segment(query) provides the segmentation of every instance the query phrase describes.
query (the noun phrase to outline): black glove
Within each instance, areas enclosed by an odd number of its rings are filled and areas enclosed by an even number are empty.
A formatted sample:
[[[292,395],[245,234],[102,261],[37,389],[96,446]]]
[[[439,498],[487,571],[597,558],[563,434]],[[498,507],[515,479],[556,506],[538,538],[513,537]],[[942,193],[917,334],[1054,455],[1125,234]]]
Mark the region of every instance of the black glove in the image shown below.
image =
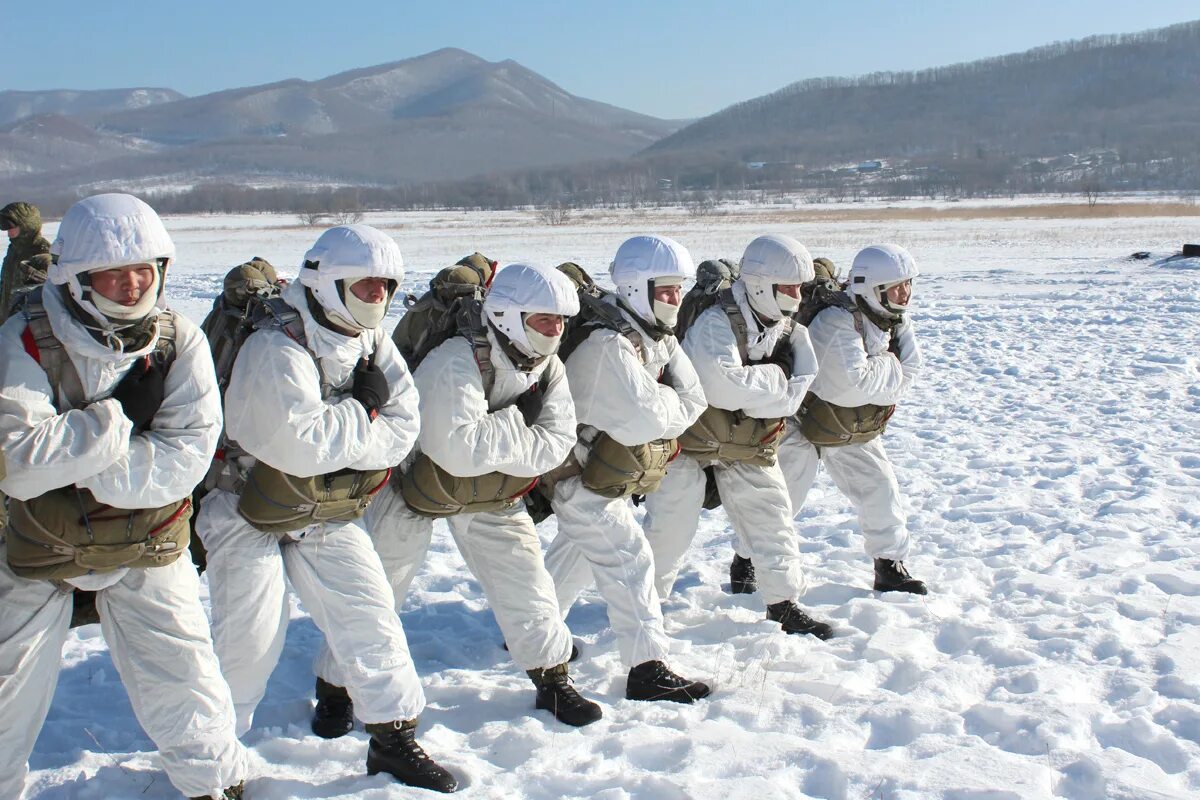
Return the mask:
[[[386,403],[390,395],[389,385],[381,369],[376,366],[374,353],[369,360],[363,358],[356,366],[353,373],[352,397],[363,405],[372,421],[376,418],[380,410]]]
[[[138,360],[118,383],[113,390],[111,396],[120,402],[123,412],[133,424],[135,430],[142,430],[146,428],[160,407],[165,395],[165,374],[161,365],[148,356]]]
[[[527,426],[534,425],[541,412],[544,405],[545,397],[540,384],[536,384],[519,396],[515,402]]]
[[[794,363],[793,354],[790,345],[777,347],[775,351],[760,361],[751,362],[757,364],[772,364],[778,367],[783,371],[785,378],[790,380],[792,376]]]

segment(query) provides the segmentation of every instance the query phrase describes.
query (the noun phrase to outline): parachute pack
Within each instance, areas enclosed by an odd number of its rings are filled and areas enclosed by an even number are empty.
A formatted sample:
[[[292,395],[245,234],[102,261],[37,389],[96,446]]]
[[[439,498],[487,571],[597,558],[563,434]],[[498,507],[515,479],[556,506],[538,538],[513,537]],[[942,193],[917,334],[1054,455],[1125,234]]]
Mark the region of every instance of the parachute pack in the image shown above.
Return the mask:
[[[685,334],[702,312],[716,303],[720,292],[731,287],[740,274],[740,266],[731,259],[722,258],[706,260],[697,267],[697,275],[695,284],[685,295],[681,303],[680,310],[675,327],[675,335],[681,342]]]
[[[222,294],[215,299],[212,309],[201,324],[201,328],[209,342],[218,379],[218,385],[223,397],[231,375],[236,354],[247,337],[256,329],[255,318],[263,315],[262,306],[269,301],[281,314],[285,306],[279,298],[280,292],[276,270],[266,259],[256,257],[231,269],[224,278]]]
[[[421,362],[436,347],[459,332],[463,324],[462,312],[471,306],[481,303],[496,271],[498,263],[477,252],[463,258],[454,265],[441,270],[429,281],[429,290],[419,297],[409,294],[403,299],[406,309],[392,335],[393,341],[411,371],[415,371]]]
[[[564,363],[571,353],[597,329],[602,328],[618,332],[629,340],[644,364],[646,359],[643,344],[643,335],[621,312],[617,306],[607,301],[614,293],[597,285],[588,273],[575,262],[565,262],[556,268],[567,275],[577,287],[581,311],[567,321],[557,355]]]

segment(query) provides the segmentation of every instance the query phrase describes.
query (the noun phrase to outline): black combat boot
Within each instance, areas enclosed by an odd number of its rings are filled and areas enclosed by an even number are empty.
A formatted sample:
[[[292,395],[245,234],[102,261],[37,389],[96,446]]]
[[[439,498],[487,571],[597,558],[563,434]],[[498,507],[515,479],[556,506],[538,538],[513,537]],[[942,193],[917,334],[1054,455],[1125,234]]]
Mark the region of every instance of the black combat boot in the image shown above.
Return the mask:
[[[661,661],[648,661],[630,668],[627,681],[626,698],[633,700],[656,701],[668,701],[689,704],[706,697],[711,693],[710,687],[702,682],[687,680],[674,673]]]
[[[885,592],[896,591],[922,595],[926,595],[928,591],[926,585],[921,581],[911,576],[901,561],[896,561],[880,558],[874,558],[875,580],[874,578],[874,591]]]
[[[244,782],[239,782],[237,785],[226,788],[218,797],[214,798],[209,796],[197,797],[192,798],[189,800],[242,800],[243,794]]]
[[[752,594],[756,592],[756,578],[754,565],[751,559],[741,557],[735,553],[730,568],[730,574],[731,594]]]
[[[458,787],[458,781],[451,773],[432,760],[415,740],[417,719],[386,723],[368,724],[364,727],[371,736],[367,757],[367,771],[370,776],[383,772],[390,774],[403,784],[445,793],[453,793]]]
[[[599,705],[583,698],[570,683],[566,663],[550,668],[529,670],[527,673],[537,688],[535,708],[551,711],[555,718],[564,723],[576,727],[581,727],[592,723],[602,718],[602,711]]]
[[[815,636],[823,641],[833,637],[833,628],[828,624],[817,621],[812,618],[792,601],[783,601],[767,606],[767,618],[773,621],[780,622],[784,631],[789,634],[807,634]]]
[[[317,677],[315,693],[317,701],[311,724],[312,732],[323,738],[332,739],[346,735],[354,729],[353,703],[345,688],[331,684]]]

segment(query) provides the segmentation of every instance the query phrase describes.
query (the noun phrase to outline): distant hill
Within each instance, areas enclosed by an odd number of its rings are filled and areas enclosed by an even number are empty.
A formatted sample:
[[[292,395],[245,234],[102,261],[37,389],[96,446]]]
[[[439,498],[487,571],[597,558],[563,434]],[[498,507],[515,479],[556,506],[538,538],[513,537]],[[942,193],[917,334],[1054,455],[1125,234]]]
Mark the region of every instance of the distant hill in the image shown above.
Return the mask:
[[[575,96],[513,61],[489,62],[459,49],[443,49],[420,57],[347,72],[316,81],[290,80],[267,85],[225,91],[86,118],[96,136],[123,141],[129,146],[110,161],[78,157],[79,150],[54,137],[40,136],[42,152],[62,150],[60,169],[47,172],[28,161],[29,142],[17,130],[0,137],[0,177],[37,174],[36,186],[60,188],[126,181],[144,186],[218,180],[304,185],[311,182],[384,185],[405,182],[455,179],[483,173],[629,156],[677,128],[677,124]]]
[[[646,149],[646,156],[676,156],[694,160],[729,158],[750,162],[789,162],[811,167],[856,163],[866,159],[918,159],[925,162],[1012,157],[1046,157],[1098,148],[1113,150],[1124,160],[1197,153],[1200,136],[1200,21],[1131,35],[1096,37],[1038,48],[1028,52],[915,72],[874,74],[859,78],[828,78],[802,81],[771,94],[743,102],[692,123]]]
[[[79,116],[101,114],[123,110],[135,109],[182,99],[184,95],[171,89],[142,87],[128,89],[90,90],[0,91],[0,127],[24,118],[45,114],[58,114],[66,116]]]

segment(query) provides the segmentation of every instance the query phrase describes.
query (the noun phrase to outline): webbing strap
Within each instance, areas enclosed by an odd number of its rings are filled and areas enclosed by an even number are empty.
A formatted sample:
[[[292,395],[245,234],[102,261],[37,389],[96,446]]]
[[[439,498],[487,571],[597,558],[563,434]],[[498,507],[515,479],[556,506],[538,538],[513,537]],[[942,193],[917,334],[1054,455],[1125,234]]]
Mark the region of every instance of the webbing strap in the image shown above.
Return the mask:
[[[749,329],[744,315],[734,296],[733,291],[729,288],[721,291],[717,298],[726,314],[735,337],[742,365],[750,364],[749,349]],[[794,329],[795,321],[789,317],[785,316],[778,323],[781,327],[781,334],[771,355],[772,358],[781,350],[786,347],[790,347],[790,336]]]

